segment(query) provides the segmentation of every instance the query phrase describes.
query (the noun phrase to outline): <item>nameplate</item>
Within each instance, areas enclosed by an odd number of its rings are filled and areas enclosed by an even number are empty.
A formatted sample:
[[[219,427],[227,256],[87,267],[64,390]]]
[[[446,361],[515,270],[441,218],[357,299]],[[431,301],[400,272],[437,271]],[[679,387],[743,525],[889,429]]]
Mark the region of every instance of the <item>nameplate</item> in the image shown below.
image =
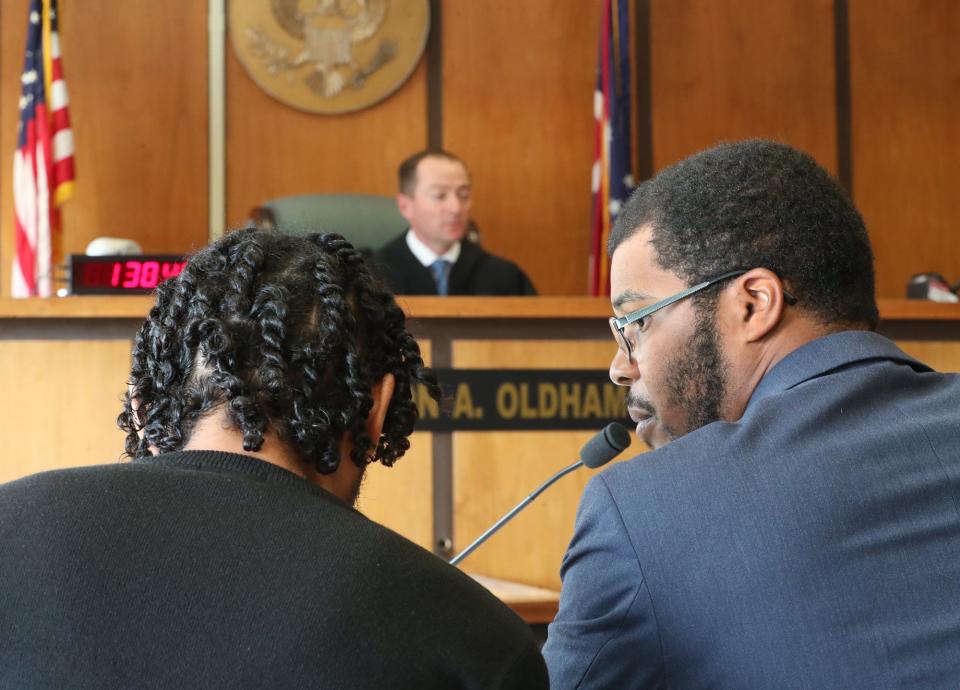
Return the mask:
[[[421,416],[416,427],[419,431],[566,430],[595,430],[614,420],[631,427],[626,407],[626,388],[612,384],[605,370],[578,370],[434,369],[443,390],[443,397],[439,403],[432,400],[423,386],[417,386],[413,394]]]

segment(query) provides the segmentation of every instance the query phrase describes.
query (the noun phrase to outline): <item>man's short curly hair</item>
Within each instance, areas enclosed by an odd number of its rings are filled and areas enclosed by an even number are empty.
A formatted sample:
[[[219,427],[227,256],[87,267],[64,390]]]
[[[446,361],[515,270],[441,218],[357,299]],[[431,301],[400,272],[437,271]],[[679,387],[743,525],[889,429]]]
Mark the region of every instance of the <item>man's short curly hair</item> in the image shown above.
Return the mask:
[[[126,433],[126,454],[135,457],[149,456],[151,446],[162,453],[182,449],[197,421],[213,409],[223,407],[233,425],[242,431],[244,450],[259,451],[268,427],[325,475],[336,470],[340,461],[339,442],[345,433],[353,441],[352,461],[359,466],[378,460],[389,466],[406,451],[418,415],[412,388],[421,381],[433,397],[439,393],[435,378],[425,369],[418,345],[405,326],[405,316],[390,293],[370,273],[360,253],[338,234],[320,234],[298,237],[270,231],[243,228],[192,255],[180,275],[158,286],[155,304],[134,340],[130,384],[117,425]],[[397,379],[379,440],[368,438],[364,423],[372,407],[371,386],[389,372]]]
[[[457,156],[442,149],[425,149],[410,156],[401,163],[398,168],[398,191],[405,196],[414,197],[418,180],[418,175],[417,171],[420,163],[426,158],[435,158],[458,163],[467,171],[467,165]]]
[[[840,325],[864,324],[873,329],[878,324],[872,250],[862,218],[841,185],[807,155],[781,143],[760,140],[721,144],[677,163],[638,187],[619,215],[608,244],[609,254],[644,225],[652,228],[651,240],[659,265],[692,284],[731,270],[764,267],[776,272],[798,299],[801,306],[825,324]]]

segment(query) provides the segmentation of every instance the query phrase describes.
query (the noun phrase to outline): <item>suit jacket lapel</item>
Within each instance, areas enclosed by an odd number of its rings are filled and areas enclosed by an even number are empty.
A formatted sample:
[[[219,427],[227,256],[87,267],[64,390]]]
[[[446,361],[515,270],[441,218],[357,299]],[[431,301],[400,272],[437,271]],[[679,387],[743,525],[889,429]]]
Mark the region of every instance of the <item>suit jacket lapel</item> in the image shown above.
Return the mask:
[[[423,266],[410,250],[404,234],[397,240],[396,253],[398,272],[403,278],[403,288],[402,293],[408,294],[437,295],[436,285],[433,275],[429,269]]]
[[[483,251],[474,243],[464,240],[461,244],[460,254],[450,273],[449,294],[454,295],[462,295],[473,294],[471,281],[474,271],[483,255]]]

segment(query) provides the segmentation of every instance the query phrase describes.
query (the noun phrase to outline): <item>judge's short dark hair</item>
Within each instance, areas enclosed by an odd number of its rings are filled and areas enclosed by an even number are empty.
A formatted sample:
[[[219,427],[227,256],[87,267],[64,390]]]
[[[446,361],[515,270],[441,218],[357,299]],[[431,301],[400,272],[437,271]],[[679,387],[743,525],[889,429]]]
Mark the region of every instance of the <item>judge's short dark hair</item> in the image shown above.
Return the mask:
[[[692,284],[730,270],[763,267],[773,270],[784,280],[803,308],[828,325],[863,325],[875,329],[879,319],[875,296],[873,255],[864,222],[844,188],[808,155],[778,142],[760,140],[725,143],[699,153],[665,169],[639,186],[620,212],[607,247],[611,256],[620,244],[646,225],[652,229],[651,240],[659,265]]]
[[[361,254],[336,233],[293,236],[270,230],[239,229],[191,256],[180,275],[159,285],[155,304],[134,339],[130,384],[117,425],[127,433],[125,451],[132,457],[149,456],[153,447],[162,452],[179,451],[189,439],[196,422],[213,409],[224,408],[231,423],[242,432],[244,450],[260,450],[269,428],[323,474],[334,472],[340,463],[340,442],[346,433],[353,443],[352,461],[359,466],[378,460],[388,466],[406,452],[418,413],[414,392],[418,382],[433,396],[440,394],[434,376],[426,370],[416,341],[405,327],[405,317],[392,296],[369,271]],[[396,381],[379,440],[367,437],[365,422],[373,403],[370,387],[391,372]]]
[[[398,189],[400,193],[409,196],[413,196],[417,183],[417,169],[421,161],[427,158],[438,158],[459,163],[467,169],[466,164],[457,156],[447,151],[440,149],[428,149],[416,153],[404,160],[398,168]]]

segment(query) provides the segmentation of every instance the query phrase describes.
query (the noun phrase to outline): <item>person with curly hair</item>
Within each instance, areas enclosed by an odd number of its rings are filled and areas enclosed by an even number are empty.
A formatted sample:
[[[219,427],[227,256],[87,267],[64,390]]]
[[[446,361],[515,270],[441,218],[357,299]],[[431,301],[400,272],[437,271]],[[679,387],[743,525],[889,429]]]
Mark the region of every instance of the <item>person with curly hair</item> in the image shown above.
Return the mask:
[[[179,276],[158,286],[155,304],[134,339],[129,385],[118,420],[132,462],[42,473],[0,487],[0,687],[112,687],[547,688],[546,670],[529,628],[489,592],[444,561],[361,515],[353,508],[367,464],[391,465],[406,452],[417,417],[413,386],[424,385],[434,397],[440,392],[393,297],[369,271],[360,253],[338,234],[290,235],[244,228],[193,254]]]

